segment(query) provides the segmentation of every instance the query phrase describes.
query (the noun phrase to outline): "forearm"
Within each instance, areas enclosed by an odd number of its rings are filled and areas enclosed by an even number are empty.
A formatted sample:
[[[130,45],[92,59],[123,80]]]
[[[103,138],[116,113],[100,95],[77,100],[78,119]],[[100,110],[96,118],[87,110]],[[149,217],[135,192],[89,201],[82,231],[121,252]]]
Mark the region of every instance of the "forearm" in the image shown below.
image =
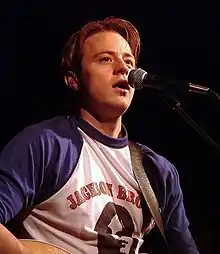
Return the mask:
[[[1,224],[0,225],[0,246],[1,254],[31,254],[31,253],[16,237]]]

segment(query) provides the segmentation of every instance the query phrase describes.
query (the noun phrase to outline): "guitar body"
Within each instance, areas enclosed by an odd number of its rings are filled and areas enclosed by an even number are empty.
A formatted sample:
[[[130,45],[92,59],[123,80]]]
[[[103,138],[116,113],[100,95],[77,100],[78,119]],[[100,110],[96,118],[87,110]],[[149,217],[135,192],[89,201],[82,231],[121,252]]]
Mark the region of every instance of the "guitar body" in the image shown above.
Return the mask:
[[[39,241],[35,240],[23,239],[19,241],[34,254],[70,254],[72,253],[68,252],[61,248],[55,245],[46,243],[46,242]],[[142,254],[149,254],[147,253],[139,253]]]
[[[21,239],[20,242],[34,254],[72,254],[55,245],[40,241],[28,239]]]

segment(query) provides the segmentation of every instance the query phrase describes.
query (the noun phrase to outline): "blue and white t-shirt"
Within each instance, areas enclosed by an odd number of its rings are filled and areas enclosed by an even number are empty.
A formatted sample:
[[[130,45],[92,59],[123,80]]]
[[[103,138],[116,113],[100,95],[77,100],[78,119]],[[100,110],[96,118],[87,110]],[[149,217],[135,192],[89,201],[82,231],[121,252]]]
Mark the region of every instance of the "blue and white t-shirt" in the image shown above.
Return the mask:
[[[0,222],[4,224],[13,219],[17,229],[16,236],[20,238],[31,238],[57,245],[72,253],[128,253],[139,253],[144,231],[150,231],[154,224],[148,209],[143,210],[141,200],[141,193],[133,174],[126,130],[124,128],[124,137],[116,139],[103,134],[81,119],[73,117],[57,117],[28,127],[16,136],[4,149],[0,158]],[[167,160],[156,154],[147,147],[143,147],[148,157],[155,165],[155,175],[157,179],[153,186],[161,208],[166,232],[170,232],[171,238],[174,231],[181,236],[185,235],[189,238],[188,223],[182,203],[182,194],[179,186],[177,171]],[[194,246],[192,240],[188,250],[193,250]]]

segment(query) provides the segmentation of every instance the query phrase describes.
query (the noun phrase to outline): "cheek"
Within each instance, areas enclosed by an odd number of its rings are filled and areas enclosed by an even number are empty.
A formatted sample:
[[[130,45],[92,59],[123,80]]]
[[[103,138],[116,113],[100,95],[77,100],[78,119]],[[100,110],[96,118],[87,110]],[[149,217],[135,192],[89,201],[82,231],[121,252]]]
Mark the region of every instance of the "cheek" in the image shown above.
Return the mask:
[[[106,91],[111,83],[111,81],[108,75],[107,74],[103,74],[103,72],[99,71],[96,70],[96,71],[85,74],[84,79],[84,83],[87,88],[87,90],[94,93],[94,92],[98,93],[102,93]]]
[[[81,77],[81,91],[86,94],[91,92],[92,88],[93,90],[94,77],[95,76],[91,75],[89,71],[86,71],[84,70]]]
[[[82,89],[84,94],[87,98],[88,99],[89,97],[94,99],[97,100],[99,99],[97,98],[103,97],[103,95],[106,89],[103,89],[104,87],[103,81],[99,75],[95,74],[90,75],[90,73],[85,73],[83,79],[83,89]]]

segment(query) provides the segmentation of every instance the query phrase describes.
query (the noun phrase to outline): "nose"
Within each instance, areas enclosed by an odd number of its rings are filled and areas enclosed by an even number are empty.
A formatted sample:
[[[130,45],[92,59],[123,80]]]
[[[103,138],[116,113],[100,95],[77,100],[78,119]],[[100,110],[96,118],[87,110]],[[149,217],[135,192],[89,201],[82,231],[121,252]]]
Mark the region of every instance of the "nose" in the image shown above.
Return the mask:
[[[125,63],[123,59],[118,59],[117,63],[115,64],[114,73],[116,75],[120,74],[124,76],[125,75],[127,76],[129,72],[129,68],[126,63]]]

